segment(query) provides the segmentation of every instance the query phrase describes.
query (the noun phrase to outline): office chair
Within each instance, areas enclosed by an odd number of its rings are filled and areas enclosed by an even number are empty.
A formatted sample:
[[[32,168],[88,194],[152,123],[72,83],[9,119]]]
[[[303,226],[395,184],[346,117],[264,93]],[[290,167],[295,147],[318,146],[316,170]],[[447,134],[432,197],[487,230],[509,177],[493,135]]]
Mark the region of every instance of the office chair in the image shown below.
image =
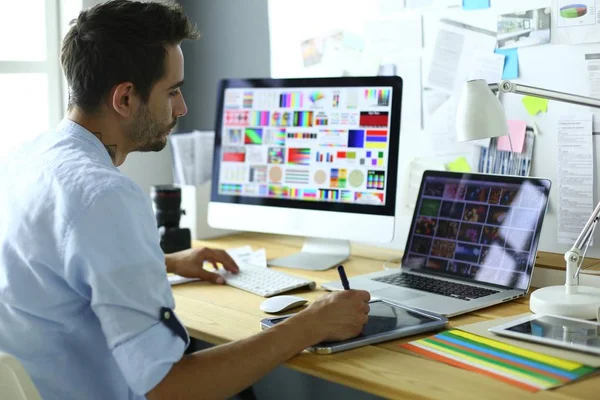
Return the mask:
[[[9,354],[0,352],[0,399],[29,400],[41,400],[41,397],[23,366],[16,358]]]

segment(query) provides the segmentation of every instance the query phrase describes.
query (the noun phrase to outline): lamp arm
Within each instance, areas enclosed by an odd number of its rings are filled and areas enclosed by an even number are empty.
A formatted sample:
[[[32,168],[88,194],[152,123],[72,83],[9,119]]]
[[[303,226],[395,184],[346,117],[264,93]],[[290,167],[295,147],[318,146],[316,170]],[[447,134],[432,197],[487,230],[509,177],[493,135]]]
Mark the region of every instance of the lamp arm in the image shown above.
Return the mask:
[[[585,225],[571,249],[565,253],[566,269],[566,294],[577,294],[578,282],[577,276],[585,254],[585,250],[592,239],[595,226],[600,218],[600,203],[598,203]],[[589,107],[600,108],[600,99],[566,93],[545,89],[513,83],[513,82],[506,80],[500,82],[488,84],[491,91],[497,94],[502,93],[512,93],[532,96]]]
[[[493,92],[507,93],[511,93],[527,95],[563,102],[584,106],[600,108],[600,99],[566,93],[545,89],[513,83],[512,81],[504,80],[499,83],[493,83],[488,85]]]
[[[566,269],[566,283],[565,283],[567,294],[572,294],[577,293],[577,288],[578,284],[577,273],[579,267],[582,261],[584,249],[591,240],[594,227],[600,217],[600,201],[596,206],[574,244],[569,251],[565,253]]]

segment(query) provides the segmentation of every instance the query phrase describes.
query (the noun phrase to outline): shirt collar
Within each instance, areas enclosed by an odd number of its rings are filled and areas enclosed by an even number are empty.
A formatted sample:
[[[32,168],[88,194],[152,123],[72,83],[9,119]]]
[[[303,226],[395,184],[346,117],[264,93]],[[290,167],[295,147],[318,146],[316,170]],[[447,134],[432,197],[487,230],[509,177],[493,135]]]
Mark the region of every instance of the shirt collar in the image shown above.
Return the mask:
[[[110,156],[103,143],[91,132],[82,126],[75,122],[64,117],[59,124],[56,130],[64,132],[70,135],[78,137],[86,141],[91,144],[99,150],[106,158],[110,163],[110,164],[114,166],[113,162]]]

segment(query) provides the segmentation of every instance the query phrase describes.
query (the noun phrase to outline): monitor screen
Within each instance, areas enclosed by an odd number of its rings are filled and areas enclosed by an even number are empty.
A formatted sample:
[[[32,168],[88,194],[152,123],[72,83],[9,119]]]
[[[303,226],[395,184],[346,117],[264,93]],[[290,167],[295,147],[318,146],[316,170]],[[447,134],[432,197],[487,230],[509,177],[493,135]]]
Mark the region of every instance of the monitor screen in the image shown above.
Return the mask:
[[[220,109],[217,115],[212,200],[224,202],[387,215],[393,215],[395,203],[401,92],[401,79],[396,77],[337,78],[223,81],[220,90]]]
[[[529,285],[544,214],[547,206],[550,187],[549,180],[515,177],[436,172],[429,172],[424,175],[408,239],[403,266],[426,270],[464,280],[471,280],[526,290]]]

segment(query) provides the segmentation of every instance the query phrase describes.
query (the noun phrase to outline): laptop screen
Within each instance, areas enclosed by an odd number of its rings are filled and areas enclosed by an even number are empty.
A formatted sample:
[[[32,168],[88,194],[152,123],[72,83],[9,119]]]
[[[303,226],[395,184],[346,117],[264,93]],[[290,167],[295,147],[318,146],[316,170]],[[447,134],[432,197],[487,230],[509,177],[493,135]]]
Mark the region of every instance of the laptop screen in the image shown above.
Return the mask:
[[[446,275],[456,279],[486,283],[517,289],[528,290],[536,255],[538,242],[544,215],[547,206],[550,187],[550,180],[516,177],[427,171],[423,177],[404,255],[402,267]]]

